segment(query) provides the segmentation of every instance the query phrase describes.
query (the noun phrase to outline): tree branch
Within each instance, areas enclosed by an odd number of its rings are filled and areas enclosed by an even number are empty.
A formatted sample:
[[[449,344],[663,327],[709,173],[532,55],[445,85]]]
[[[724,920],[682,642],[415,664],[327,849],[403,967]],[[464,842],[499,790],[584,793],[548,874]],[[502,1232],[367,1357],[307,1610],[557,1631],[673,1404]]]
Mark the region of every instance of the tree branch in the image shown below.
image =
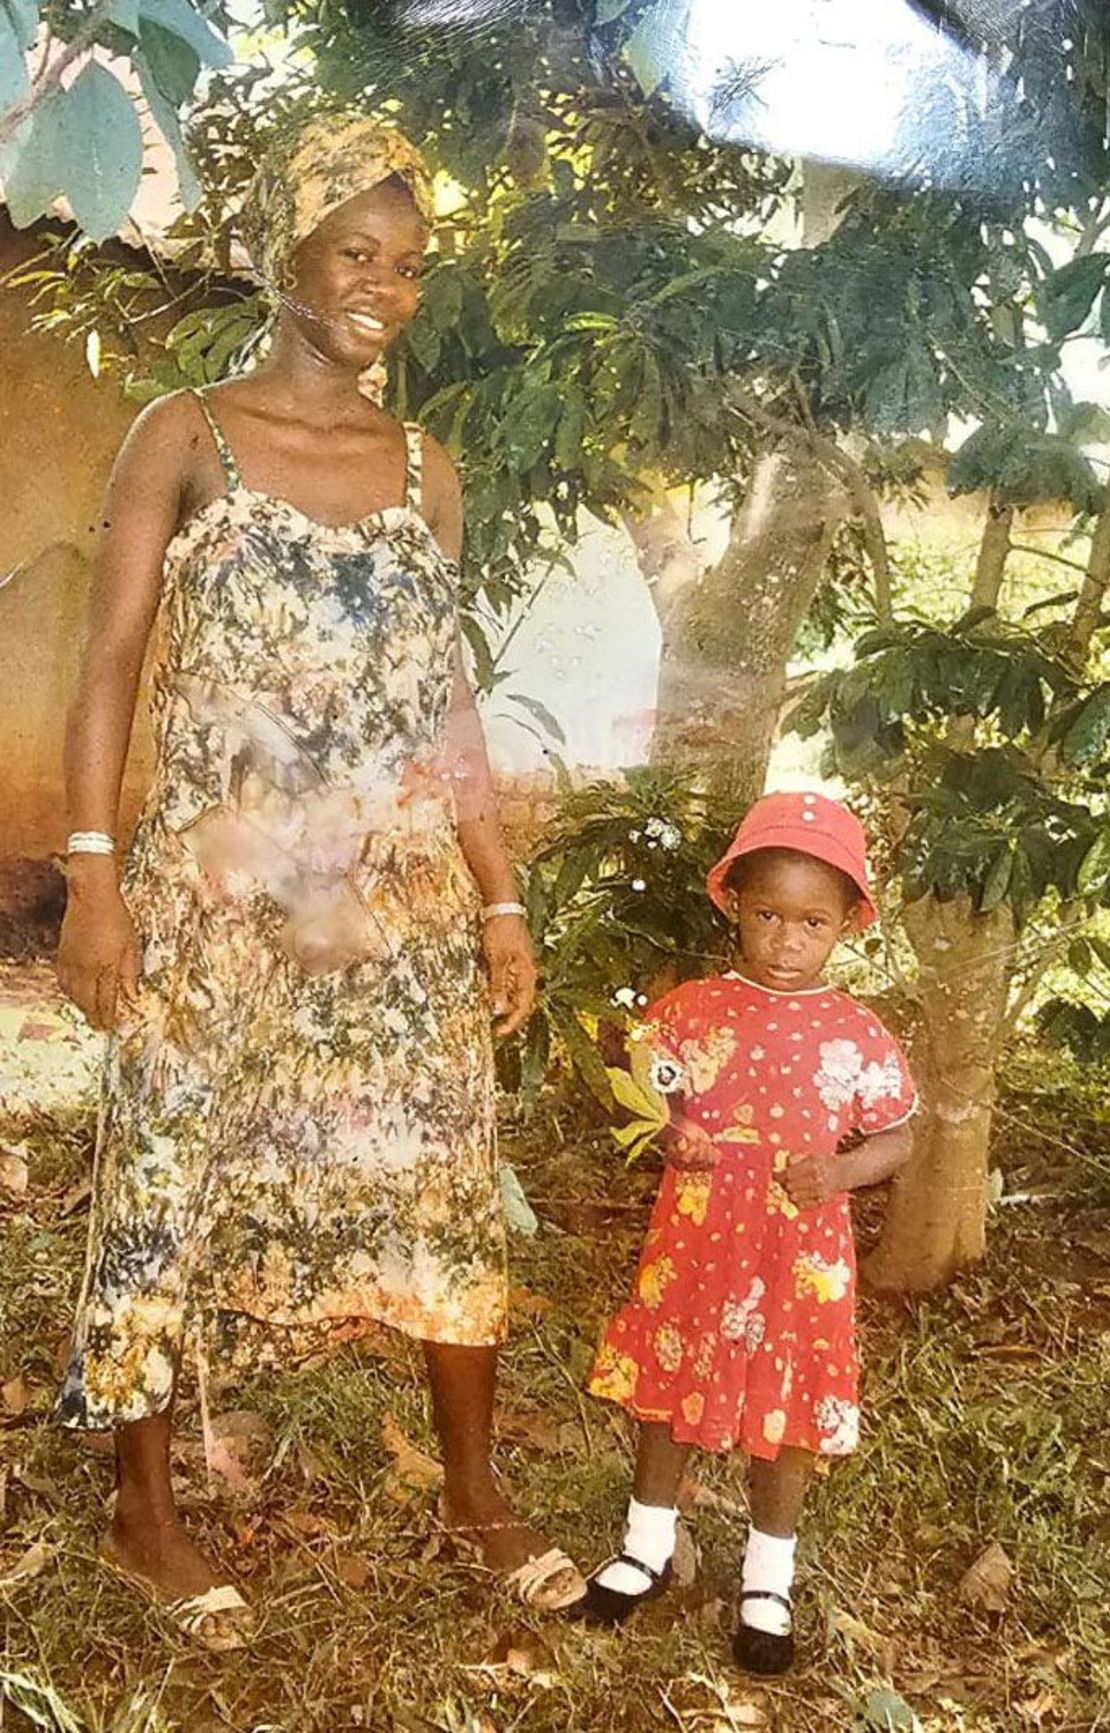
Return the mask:
[[[969,604],[972,610],[980,608],[997,608],[1008,555],[1011,550],[1010,534],[1014,514],[1013,507],[1000,505],[996,497],[992,496],[977,559],[976,571]]]
[[[114,0],[97,0],[96,5],[60,54],[36,79],[31,89],[0,115],[0,146],[8,143],[27,119],[59,85],[64,74],[70,66],[93,46],[101,29],[108,21]]]
[[[729,403],[736,413],[780,437],[792,438],[807,445],[814,456],[835,470],[845,484],[863,529],[864,542],[873,571],[876,613],[883,622],[893,619],[892,585],[889,552],[877,497],[861,466],[832,440],[811,427],[807,428],[767,410],[756,400],[743,393],[730,391]]]
[[[1110,493],[1109,491],[1094,528],[1086,569],[1068,639],[1068,649],[1075,662],[1081,665],[1086,662],[1093,634],[1100,625],[1102,606],[1110,580]]]

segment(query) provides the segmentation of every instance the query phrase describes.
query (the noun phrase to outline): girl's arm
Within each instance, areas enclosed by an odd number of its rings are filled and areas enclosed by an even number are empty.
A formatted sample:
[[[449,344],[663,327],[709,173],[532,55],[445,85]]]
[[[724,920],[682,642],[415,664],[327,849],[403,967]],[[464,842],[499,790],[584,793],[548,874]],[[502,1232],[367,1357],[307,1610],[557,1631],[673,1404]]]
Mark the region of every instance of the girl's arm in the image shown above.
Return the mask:
[[[834,1194],[881,1183],[897,1172],[910,1156],[913,1139],[911,1125],[906,1122],[887,1131],[865,1136],[859,1144],[829,1156],[810,1156],[790,1163],[778,1178],[794,1204],[801,1209],[825,1203]]]
[[[519,901],[519,891],[501,830],[482,727],[472,691],[463,666],[461,651],[457,648],[446,756],[455,798],[457,832],[462,853],[477,884],[484,905]],[[489,970],[497,1033],[505,1036],[520,1026],[531,1013],[535,998],[536,966],[526,921],[519,915],[497,915],[483,922],[483,947]],[[461,494],[454,466],[437,442],[424,436],[425,490],[429,525],[448,558],[458,560],[462,545],[463,517]]]
[[[65,735],[65,782],[69,829],[115,833],[121,785],[146,647],[159,603],[163,555],[179,519],[189,424],[188,405],[173,398],[153,405],[137,418],[116,460],[103,508],[94,569],[88,634]],[[119,889],[119,870],[115,856],[75,854],[67,862],[67,905],[57,959],[61,986],[97,1028],[114,1027],[119,994],[133,998],[138,983],[139,961],[136,935]]]

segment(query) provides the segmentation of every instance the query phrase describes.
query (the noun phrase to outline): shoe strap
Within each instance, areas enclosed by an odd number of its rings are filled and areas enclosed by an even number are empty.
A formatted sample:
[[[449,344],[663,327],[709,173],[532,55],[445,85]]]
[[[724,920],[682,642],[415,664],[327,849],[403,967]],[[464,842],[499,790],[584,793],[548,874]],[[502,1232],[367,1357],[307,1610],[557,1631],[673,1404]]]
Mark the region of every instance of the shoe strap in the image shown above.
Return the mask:
[[[767,1590],[750,1589],[741,1592],[739,1598],[741,1605],[746,1601],[754,1599],[763,1599],[772,1601],[777,1603],[788,1613],[792,1614],[792,1604],[790,1599],[776,1592]]]
[[[604,1569],[613,1564],[618,1563],[624,1564],[642,1573],[653,1583],[658,1584],[662,1581],[666,1567],[661,1570],[654,1568],[641,1559],[628,1552],[621,1552],[610,1559]]]

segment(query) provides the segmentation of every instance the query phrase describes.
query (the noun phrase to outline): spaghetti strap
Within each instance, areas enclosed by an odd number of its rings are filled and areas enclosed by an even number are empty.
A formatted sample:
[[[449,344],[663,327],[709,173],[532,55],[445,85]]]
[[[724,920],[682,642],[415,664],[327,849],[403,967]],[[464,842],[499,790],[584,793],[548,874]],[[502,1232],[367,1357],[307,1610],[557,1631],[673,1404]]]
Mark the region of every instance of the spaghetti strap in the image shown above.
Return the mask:
[[[236,462],[227,438],[208,401],[206,388],[191,388],[191,393],[194,397],[209,428],[224,471],[228,492],[236,491],[241,485],[241,479]]]
[[[403,426],[406,443],[406,471],[404,504],[420,515],[424,516],[423,487],[423,432],[417,424],[406,422]]]

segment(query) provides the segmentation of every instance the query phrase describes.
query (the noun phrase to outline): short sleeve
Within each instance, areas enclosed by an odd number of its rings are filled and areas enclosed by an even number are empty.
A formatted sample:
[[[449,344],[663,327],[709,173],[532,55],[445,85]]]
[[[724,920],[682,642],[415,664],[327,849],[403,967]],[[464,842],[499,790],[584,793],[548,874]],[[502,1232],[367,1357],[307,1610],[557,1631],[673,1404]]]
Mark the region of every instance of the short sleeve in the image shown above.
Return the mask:
[[[895,1039],[877,1019],[866,1014],[859,1044],[861,1056],[852,1105],[853,1127],[866,1135],[873,1135],[893,1129],[909,1120],[917,1108],[918,1095],[905,1055]]]

